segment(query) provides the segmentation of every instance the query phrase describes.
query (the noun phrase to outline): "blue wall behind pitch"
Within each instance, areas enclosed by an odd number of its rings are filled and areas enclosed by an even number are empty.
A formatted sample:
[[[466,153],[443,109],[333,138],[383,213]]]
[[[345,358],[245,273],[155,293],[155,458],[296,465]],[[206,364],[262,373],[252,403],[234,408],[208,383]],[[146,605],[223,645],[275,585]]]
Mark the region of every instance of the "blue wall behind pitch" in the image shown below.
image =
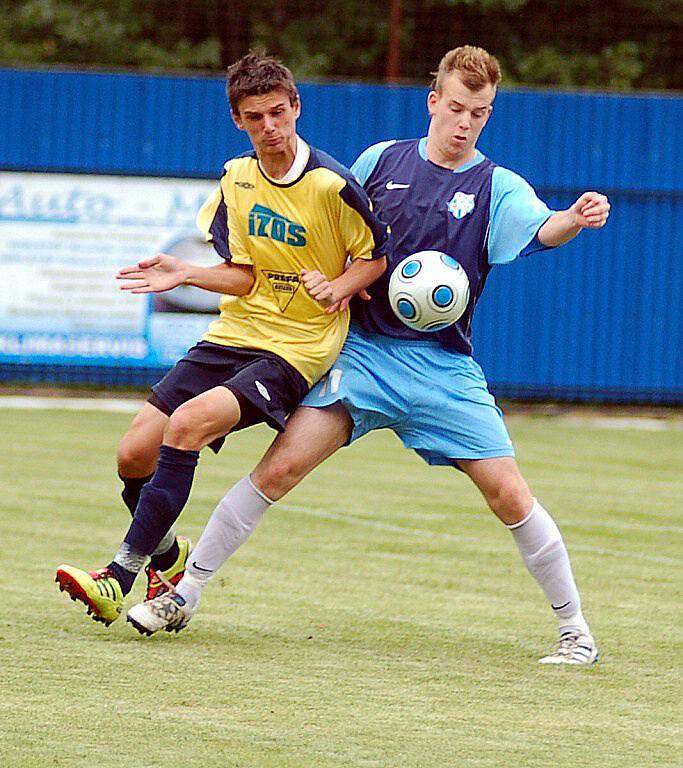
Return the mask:
[[[683,402],[683,249],[681,245],[683,214],[683,98],[663,96],[501,91],[481,144],[484,153],[525,176],[552,206],[565,207],[587,188],[608,192],[614,208],[606,230],[585,233],[565,248],[494,270],[479,308],[475,331],[475,350],[496,393],[508,396],[658,402]],[[222,78],[0,70],[0,168],[11,169],[205,177],[217,177],[226,158],[249,147],[247,142],[229,121]],[[349,165],[360,150],[376,140],[423,135],[427,124],[424,88],[351,84],[327,85],[301,84],[303,112],[299,129],[304,137]]]

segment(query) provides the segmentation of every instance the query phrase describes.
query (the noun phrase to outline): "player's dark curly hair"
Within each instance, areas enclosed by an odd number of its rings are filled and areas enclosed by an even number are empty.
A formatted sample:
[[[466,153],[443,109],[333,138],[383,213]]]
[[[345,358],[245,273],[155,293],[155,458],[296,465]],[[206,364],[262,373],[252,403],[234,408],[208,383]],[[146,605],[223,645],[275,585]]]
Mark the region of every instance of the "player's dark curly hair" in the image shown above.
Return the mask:
[[[265,51],[258,49],[252,51],[231,65],[227,71],[227,95],[233,114],[238,115],[238,109],[240,101],[247,96],[265,94],[277,89],[283,90],[288,96],[292,105],[298,101],[299,97],[291,71],[276,58],[266,55]]]

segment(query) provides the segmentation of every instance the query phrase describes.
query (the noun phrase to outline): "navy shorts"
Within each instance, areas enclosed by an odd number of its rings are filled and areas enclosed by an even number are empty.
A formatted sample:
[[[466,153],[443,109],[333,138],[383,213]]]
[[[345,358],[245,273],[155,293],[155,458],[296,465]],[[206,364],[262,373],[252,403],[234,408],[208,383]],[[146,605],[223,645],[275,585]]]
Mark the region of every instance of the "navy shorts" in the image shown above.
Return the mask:
[[[284,431],[286,418],[297,406],[309,389],[308,382],[295,368],[276,354],[263,350],[232,347],[201,341],[196,345],[153,387],[149,402],[169,416],[181,405],[192,398],[217,386],[225,386],[234,394],[240,406],[241,416],[232,432],[263,422],[280,432]],[[216,453],[222,445],[224,438],[220,438],[209,445]]]

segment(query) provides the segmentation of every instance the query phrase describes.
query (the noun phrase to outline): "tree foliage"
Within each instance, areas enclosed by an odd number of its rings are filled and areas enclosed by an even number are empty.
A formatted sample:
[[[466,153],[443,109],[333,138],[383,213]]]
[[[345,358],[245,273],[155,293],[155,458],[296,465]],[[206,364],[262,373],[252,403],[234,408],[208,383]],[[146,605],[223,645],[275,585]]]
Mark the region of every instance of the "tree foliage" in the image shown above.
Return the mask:
[[[190,69],[219,70],[254,46],[261,45],[284,58],[298,77],[336,77],[381,80],[385,77],[389,38],[389,4],[361,0],[221,0],[29,0],[0,0],[0,62],[9,65],[62,64],[151,69]],[[614,88],[683,88],[683,0],[613,0],[609,3],[597,3],[593,0],[402,0],[401,49],[401,77],[425,83],[442,52],[465,42],[484,46],[500,57],[508,83],[562,86],[596,86]]]
[[[14,2],[3,0],[0,4],[0,61],[13,64],[58,63],[170,68],[221,67],[221,45],[217,36],[205,34],[198,39],[177,25],[177,14],[168,14],[165,19],[160,4],[130,0],[26,0]]]

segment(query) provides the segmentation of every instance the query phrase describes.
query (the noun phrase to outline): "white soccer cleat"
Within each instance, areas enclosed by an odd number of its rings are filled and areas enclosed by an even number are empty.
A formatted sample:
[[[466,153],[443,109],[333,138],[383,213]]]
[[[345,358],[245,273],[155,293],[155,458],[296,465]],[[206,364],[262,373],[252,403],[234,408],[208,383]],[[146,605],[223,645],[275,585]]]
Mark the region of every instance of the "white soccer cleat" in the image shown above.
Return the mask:
[[[131,623],[139,633],[149,636],[162,629],[168,632],[178,632],[188,624],[194,613],[187,604],[183,597],[174,591],[163,594],[151,600],[137,604],[130,609],[127,614],[127,621]]]
[[[556,651],[540,659],[538,663],[558,665],[562,664],[575,665],[592,665],[598,661],[599,655],[596,643],[591,635],[570,631],[562,634]]]

